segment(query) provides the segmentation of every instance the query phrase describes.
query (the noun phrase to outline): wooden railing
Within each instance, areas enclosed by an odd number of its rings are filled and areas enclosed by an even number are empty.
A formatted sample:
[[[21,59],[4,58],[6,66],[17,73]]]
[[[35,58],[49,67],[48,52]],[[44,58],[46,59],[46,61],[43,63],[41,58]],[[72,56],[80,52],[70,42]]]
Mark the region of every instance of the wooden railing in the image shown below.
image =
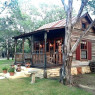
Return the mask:
[[[46,54],[47,62],[47,67],[53,66],[57,66],[62,64],[62,53],[54,53],[56,54],[52,53],[51,54],[49,53]],[[32,60],[34,65],[44,66],[44,58],[45,54],[43,53],[34,53],[33,56],[33,60]]]
[[[47,63],[52,64],[56,64],[54,65],[61,64],[62,64],[62,53],[49,53],[51,54],[47,54]]]
[[[61,64],[62,64],[62,53],[47,53],[46,55],[47,63],[47,67],[52,66],[57,66]],[[33,66],[44,67],[44,58],[45,54],[43,53],[34,53],[33,52],[32,57]],[[22,61],[26,62],[27,61],[31,61],[31,54],[29,53],[25,53],[23,58],[23,54],[21,53],[17,53],[16,56],[16,61]]]
[[[24,57],[22,53],[16,53],[15,56],[15,61],[18,62],[23,62],[23,57]]]
[[[32,57],[33,55],[33,59],[32,62],[33,60],[33,64],[40,64],[44,63],[44,53],[33,53]]]

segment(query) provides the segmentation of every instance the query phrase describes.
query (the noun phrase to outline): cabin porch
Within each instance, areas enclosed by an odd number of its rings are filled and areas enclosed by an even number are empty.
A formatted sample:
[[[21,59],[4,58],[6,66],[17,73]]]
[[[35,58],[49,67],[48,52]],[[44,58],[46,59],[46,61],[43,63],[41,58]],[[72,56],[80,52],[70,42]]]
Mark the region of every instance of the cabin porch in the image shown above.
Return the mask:
[[[65,33],[65,29],[63,28],[59,29],[53,29],[49,30],[45,31],[47,30],[36,32],[34,34],[34,31],[31,35],[31,33],[27,33],[20,36],[18,36],[14,38],[15,40],[15,64],[21,63],[19,64],[25,65],[25,63],[30,62],[32,67],[45,68],[56,67],[61,66],[63,62],[62,61],[63,53],[62,55],[63,51],[62,53],[63,49],[62,51],[63,47],[62,49],[64,43]],[[26,39],[28,39],[29,43],[30,52],[26,53],[24,49],[25,49],[24,44]],[[17,50],[17,41],[20,40],[22,41],[22,45],[21,46],[22,48],[19,53]]]

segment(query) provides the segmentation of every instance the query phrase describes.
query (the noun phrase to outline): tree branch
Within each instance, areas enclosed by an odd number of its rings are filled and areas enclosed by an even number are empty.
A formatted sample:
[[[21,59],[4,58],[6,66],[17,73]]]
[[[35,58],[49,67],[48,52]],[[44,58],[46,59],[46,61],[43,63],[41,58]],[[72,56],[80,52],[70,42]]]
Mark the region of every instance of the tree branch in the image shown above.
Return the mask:
[[[5,7],[2,7],[2,11],[1,9],[0,14],[5,10],[8,5],[6,4],[9,2],[5,1],[4,4],[1,4]]]
[[[81,7],[80,8],[77,16],[74,24],[73,23],[73,27],[78,21],[82,13],[84,8],[86,5],[88,1],[89,0],[81,0]]]
[[[7,8],[5,7],[1,10],[0,14]]]
[[[68,8],[69,7],[65,4],[65,0],[61,0],[63,5],[64,5],[65,12],[67,12]]]
[[[83,30],[83,32],[77,40],[76,42],[73,46],[70,52],[71,53],[73,53],[76,49],[79,43],[82,39],[89,31],[94,24],[95,24],[95,19],[88,27],[84,32]]]

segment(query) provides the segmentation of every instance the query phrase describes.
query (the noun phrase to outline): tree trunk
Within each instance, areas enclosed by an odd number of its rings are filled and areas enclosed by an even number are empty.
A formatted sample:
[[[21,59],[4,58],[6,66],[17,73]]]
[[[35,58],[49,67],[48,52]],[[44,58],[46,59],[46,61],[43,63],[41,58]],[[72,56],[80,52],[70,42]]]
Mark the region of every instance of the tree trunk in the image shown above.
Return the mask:
[[[71,69],[72,60],[72,56],[69,56],[66,62],[65,68],[66,70],[66,79],[65,84],[67,85],[71,85],[72,84],[72,80]]]
[[[63,56],[63,65],[61,69],[60,70],[60,82],[64,84],[65,85],[71,85],[72,84],[72,80],[71,69],[72,60],[73,56],[71,55],[67,56],[66,49],[64,49]]]
[[[67,85],[71,85],[71,79],[72,81],[71,76],[71,68],[72,58],[69,54],[71,47],[71,40],[72,26],[72,6],[73,0],[68,0],[68,5],[66,15],[67,16],[66,20],[65,33],[65,42],[63,48],[64,48],[63,51],[64,51],[63,54],[63,65],[60,71],[63,72],[59,75],[61,75],[60,78],[61,78],[60,81],[61,82]]]
[[[72,55],[75,50],[76,50],[77,46],[82,39],[88,32],[90,28],[91,28],[95,21],[91,23],[87,30],[81,35],[80,36],[77,40],[75,44],[74,44],[72,48],[71,47],[71,35],[73,26],[77,23],[82,13],[84,6],[87,4],[88,0],[81,0],[81,6],[76,19],[74,24],[72,24],[72,6],[73,0],[68,0],[68,4],[66,6],[65,1],[66,0],[62,0],[62,4],[63,3],[67,18],[66,19],[65,34],[65,40],[64,47],[63,52],[64,50],[63,55],[63,65],[61,69],[60,70],[60,82],[61,82],[67,85],[71,85],[72,83],[71,69],[72,59],[73,58]]]
[[[7,50],[7,60],[9,60],[9,40],[7,38],[6,42]]]
[[[14,57],[13,48],[12,46],[11,49],[12,59],[12,61]]]

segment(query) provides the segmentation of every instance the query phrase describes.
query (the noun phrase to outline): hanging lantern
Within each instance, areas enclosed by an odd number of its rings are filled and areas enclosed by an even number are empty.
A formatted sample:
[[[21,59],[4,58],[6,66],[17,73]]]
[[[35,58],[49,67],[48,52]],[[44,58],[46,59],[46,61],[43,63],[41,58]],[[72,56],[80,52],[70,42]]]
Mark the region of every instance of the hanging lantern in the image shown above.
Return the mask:
[[[54,47],[53,46],[50,42],[50,47]]]
[[[40,43],[40,48],[42,48],[43,47]]]

